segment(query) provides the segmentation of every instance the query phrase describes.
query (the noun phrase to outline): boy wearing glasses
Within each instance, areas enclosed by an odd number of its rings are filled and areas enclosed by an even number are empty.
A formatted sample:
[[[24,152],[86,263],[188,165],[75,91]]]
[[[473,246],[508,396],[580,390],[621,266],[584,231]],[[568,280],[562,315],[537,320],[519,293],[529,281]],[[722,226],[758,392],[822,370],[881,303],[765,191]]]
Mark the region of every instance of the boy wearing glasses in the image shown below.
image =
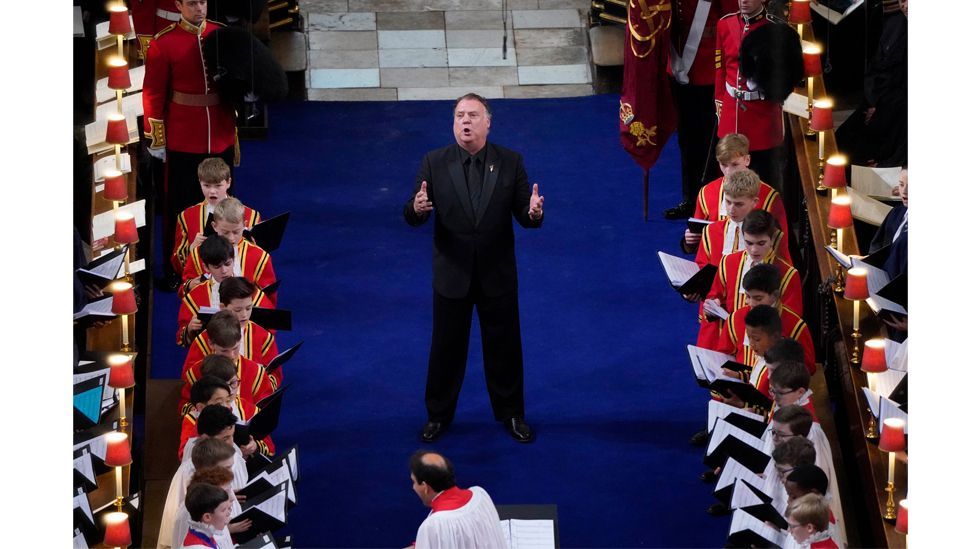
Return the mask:
[[[831,536],[829,525],[830,507],[823,497],[816,494],[810,493],[795,499],[787,508],[786,517],[788,524],[788,530],[794,541],[801,547],[813,549],[837,549],[838,545]]]

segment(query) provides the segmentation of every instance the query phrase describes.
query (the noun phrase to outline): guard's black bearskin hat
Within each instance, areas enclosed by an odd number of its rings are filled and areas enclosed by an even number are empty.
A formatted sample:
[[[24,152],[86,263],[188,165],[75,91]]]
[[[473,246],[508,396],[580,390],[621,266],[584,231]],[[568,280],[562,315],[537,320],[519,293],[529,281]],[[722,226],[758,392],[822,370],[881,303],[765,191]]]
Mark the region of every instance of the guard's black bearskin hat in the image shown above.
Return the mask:
[[[742,42],[740,50],[740,72],[744,78],[754,81],[767,99],[781,104],[804,76],[802,50],[799,37],[795,31],[786,24],[775,23],[762,26],[748,33]]]
[[[217,85],[218,93],[223,101],[233,105],[240,105],[248,92],[253,93],[266,102],[281,100],[287,95],[288,87],[285,73],[268,48],[249,32],[240,28],[228,27],[219,29],[204,38],[203,52],[208,71],[213,77]]]

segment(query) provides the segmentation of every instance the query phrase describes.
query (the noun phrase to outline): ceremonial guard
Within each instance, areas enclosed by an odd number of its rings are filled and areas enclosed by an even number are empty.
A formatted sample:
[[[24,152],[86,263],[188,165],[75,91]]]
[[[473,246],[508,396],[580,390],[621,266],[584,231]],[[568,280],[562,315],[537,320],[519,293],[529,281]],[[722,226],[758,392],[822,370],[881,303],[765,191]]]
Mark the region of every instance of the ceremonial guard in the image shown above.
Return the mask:
[[[715,131],[715,110],[713,104],[714,69],[712,63],[712,54],[715,47],[716,23],[721,15],[736,9],[737,0],[672,0],[671,54],[669,64],[669,74],[673,98],[678,115],[677,135],[681,157],[682,177],[682,202],[664,212],[667,219],[678,219],[690,216],[694,209],[695,197],[705,177],[705,170],[708,163],[710,141]]]
[[[174,223],[178,213],[200,200],[197,168],[201,161],[210,156],[221,156],[230,166],[234,163],[236,135],[234,110],[222,103],[216,91],[213,75],[208,74],[203,59],[203,41],[221,25],[205,19],[207,7],[206,0],[178,0],[174,3],[181,13],[180,21],[157,33],[147,49],[143,97],[145,134],[149,142],[147,149],[150,154],[166,163],[163,208],[163,250],[173,250]]]

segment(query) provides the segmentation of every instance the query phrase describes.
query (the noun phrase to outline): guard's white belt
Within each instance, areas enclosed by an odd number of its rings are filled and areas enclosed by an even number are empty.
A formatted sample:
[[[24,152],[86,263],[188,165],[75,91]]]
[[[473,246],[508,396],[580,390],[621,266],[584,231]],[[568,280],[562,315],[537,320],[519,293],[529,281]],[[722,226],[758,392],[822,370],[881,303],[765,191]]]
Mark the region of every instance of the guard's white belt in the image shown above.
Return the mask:
[[[177,22],[180,20],[181,16],[180,12],[173,12],[158,8],[156,11],[156,16],[170,21]]]
[[[746,101],[761,100],[766,98],[760,91],[750,91],[740,90],[734,87],[727,82],[725,83],[726,89],[730,96]]]

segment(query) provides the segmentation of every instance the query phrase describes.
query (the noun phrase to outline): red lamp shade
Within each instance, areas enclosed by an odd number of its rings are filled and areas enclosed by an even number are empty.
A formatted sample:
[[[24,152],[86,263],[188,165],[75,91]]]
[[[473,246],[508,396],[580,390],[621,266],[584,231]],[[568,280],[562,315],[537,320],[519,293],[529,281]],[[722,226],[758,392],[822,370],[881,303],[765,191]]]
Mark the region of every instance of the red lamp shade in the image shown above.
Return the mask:
[[[905,421],[898,418],[889,418],[884,420],[879,441],[879,449],[886,452],[896,452],[905,450],[906,446],[905,435]]]
[[[131,451],[127,434],[123,432],[116,431],[106,435],[107,443],[105,458],[104,463],[109,467],[120,467],[128,465],[132,463]]]
[[[895,530],[900,533],[907,535],[908,533],[908,499],[904,499],[899,502],[899,508],[895,526]]]
[[[121,354],[110,355],[107,361],[110,367],[109,386],[118,389],[132,388],[135,384],[133,363],[131,355]]]
[[[112,512],[106,514],[106,523],[104,545],[108,547],[124,547],[132,544],[132,542],[127,513],[121,512]]]
[[[125,212],[120,212],[116,215],[115,226],[115,232],[113,238],[118,244],[131,244],[139,241],[135,218],[131,213]]]
[[[827,221],[828,227],[835,229],[841,229],[850,227],[853,223],[853,219],[851,209],[851,199],[847,196],[839,196],[832,199]]]
[[[832,112],[833,102],[828,100],[822,100],[814,102],[810,122],[810,127],[815,131],[825,131],[833,129],[833,125]]]
[[[115,35],[126,35],[132,31],[128,9],[122,3],[113,5],[110,9],[110,15],[108,33]]]
[[[826,160],[824,171],[824,176],[823,183],[826,188],[844,188],[847,184],[846,172],[847,158],[842,155],[833,155]]]
[[[112,312],[117,315],[122,315],[133,314],[138,311],[136,302],[134,289],[131,283],[123,281],[116,281],[109,286],[109,290],[113,295]]]
[[[811,10],[809,0],[792,0],[789,12],[789,23],[794,24],[806,24],[811,22]]]
[[[870,373],[881,373],[887,370],[885,351],[885,344],[883,339],[877,338],[865,341],[863,355],[861,361],[861,370]],[[847,283],[849,286],[850,280],[849,275]]]
[[[807,77],[817,76],[822,74],[821,56],[822,52],[821,46],[816,44],[811,44],[803,48],[804,74]]]
[[[132,86],[127,62],[123,59],[119,58],[114,58],[109,61],[108,76],[108,88],[115,90],[125,90]]]
[[[115,145],[124,145],[128,143],[129,139],[129,134],[125,118],[123,115],[116,113],[108,115],[106,130],[106,142]]]
[[[860,267],[855,267],[848,270],[845,285],[844,298],[850,300],[864,300],[870,297],[867,282],[867,269]]]
[[[125,201],[128,199],[127,184],[124,174],[114,169],[106,172],[104,176],[104,182],[103,197],[108,200],[117,201]]]

